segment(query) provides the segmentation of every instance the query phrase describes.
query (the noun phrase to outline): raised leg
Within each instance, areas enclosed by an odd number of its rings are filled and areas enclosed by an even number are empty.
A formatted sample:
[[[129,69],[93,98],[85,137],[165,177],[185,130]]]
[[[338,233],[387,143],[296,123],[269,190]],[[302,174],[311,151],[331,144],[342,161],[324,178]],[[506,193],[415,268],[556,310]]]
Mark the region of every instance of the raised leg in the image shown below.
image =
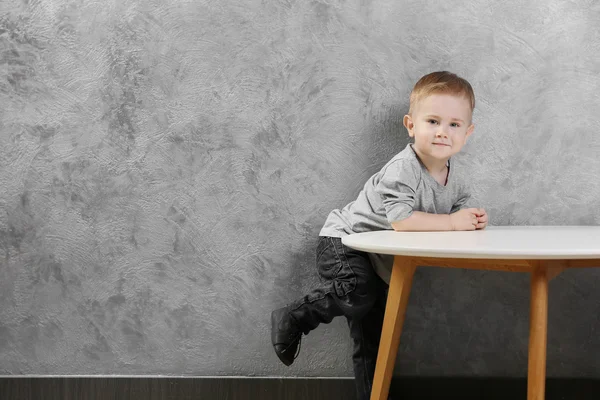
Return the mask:
[[[528,367],[528,400],[543,400],[545,396],[546,360],[547,338],[548,291],[548,269],[540,263],[533,269],[531,277],[531,297],[530,320],[529,354]]]
[[[390,385],[395,363],[407,305],[409,297],[416,265],[406,257],[396,256],[394,259],[394,264],[391,276],[380,343],[378,353],[371,395],[371,400],[383,400],[387,399]]]

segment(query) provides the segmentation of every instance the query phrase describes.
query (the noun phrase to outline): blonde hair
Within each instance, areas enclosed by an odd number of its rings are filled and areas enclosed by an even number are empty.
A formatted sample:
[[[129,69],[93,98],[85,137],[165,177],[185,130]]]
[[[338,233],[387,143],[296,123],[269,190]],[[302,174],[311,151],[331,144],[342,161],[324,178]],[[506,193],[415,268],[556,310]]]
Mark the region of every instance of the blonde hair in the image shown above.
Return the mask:
[[[453,73],[446,71],[438,71],[427,74],[420,79],[415,85],[410,95],[410,101],[409,114],[411,115],[416,104],[423,99],[434,94],[447,94],[459,96],[464,96],[470,103],[472,112],[475,106],[475,97],[472,87],[469,82]]]

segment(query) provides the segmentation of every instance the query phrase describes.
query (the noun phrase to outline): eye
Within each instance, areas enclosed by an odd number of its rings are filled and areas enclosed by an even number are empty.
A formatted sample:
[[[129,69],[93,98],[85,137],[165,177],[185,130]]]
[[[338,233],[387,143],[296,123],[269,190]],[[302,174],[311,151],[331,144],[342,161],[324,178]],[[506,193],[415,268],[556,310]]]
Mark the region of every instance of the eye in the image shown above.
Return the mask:
[[[452,123],[451,126],[454,127],[459,127],[461,126],[457,123]]]
[[[428,119],[427,122],[431,124],[437,124],[437,121],[434,119]]]

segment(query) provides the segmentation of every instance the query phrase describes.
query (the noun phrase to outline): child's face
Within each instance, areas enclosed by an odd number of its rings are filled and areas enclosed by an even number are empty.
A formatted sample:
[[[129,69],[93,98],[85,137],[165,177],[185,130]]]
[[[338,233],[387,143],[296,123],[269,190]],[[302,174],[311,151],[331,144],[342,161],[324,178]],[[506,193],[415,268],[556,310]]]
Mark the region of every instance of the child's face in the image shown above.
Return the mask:
[[[446,162],[450,157],[459,152],[465,143],[468,136],[473,132],[474,126],[471,122],[471,110],[469,102],[465,97],[445,94],[434,94],[423,99],[417,104],[411,115],[404,116],[404,124],[408,131],[410,137],[415,139],[414,147],[418,155]]]

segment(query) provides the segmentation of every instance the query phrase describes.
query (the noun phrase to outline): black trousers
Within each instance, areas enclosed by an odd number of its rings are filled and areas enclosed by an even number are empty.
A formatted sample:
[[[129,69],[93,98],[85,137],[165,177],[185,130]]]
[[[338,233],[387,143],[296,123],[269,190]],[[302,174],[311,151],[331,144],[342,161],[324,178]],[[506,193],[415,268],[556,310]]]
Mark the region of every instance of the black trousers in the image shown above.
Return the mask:
[[[343,245],[339,237],[320,237],[316,253],[316,264],[321,284],[303,297],[289,305],[290,313],[305,334],[314,329],[321,323],[330,323],[334,317],[345,316],[347,320],[353,342],[353,366],[358,400],[368,400],[370,396],[375,368],[387,297],[388,286],[375,272],[367,253],[355,250]]]

